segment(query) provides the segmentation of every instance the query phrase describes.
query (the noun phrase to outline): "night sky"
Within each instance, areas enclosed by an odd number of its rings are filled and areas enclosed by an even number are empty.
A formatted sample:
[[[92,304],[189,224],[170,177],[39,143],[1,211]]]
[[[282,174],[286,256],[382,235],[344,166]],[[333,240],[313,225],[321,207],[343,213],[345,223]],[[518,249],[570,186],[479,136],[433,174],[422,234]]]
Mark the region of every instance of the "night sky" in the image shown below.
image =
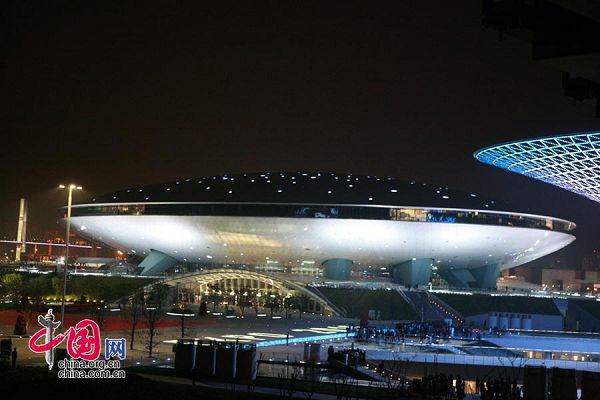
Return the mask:
[[[243,7],[235,3],[164,2],[162,7],[143,2],[138,5],[41,2],[6,1],[1,12],[0,103],[2,171],[0,178],[0,236],[15,238],[19,197],[30,199],[29,231],[35,236],[56,228],[55,208],[66,202],[66,194],[55,189],[59,183],[76,182],[87,190],[78,199],[133,186],[191,177],[249,171],[321,171],[388,176],[445,185],[459,190],[474,191],[541,213],[576,221],[578,241],[558,254],[564,265],[578,266],[582,255],[600,246],[600,205],[561,189],[479,163],[471,155],[480,147],[505,141],[558,133],[600,129],[592,103],[575,104],[562,94],[561,73],[531,60],[530,45],[481,28],[480,0],[457,2],[416,2],[359,8],[344,2],[326,6],[296,1],[292,7],[280,2]]]

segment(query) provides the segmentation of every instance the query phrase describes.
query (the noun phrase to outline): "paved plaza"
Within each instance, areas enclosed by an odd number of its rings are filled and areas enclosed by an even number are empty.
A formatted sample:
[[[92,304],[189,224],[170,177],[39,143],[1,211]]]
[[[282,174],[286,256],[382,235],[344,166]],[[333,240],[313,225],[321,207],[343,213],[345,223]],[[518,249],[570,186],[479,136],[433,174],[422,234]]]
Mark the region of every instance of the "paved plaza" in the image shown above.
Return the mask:
[[[347,325],[358,321],[350,319],[307,314],[299,318],[297,313],[287,318],[279,318],[273,319],[267,315],[258,317],[253,315],[242,318],[229,318],[222,316],[195,317],[185,321],[185,338],[222,341],[237,341],[241,343],[257,343],[280,339],[314,336],[345,332]],[[128,352],[126,364],[139,362],[143,364],[152,363],[153,359],[148,359],[148,331],[144,321],[139,323],[134,342],[134,350],[129,350],[130,330],[117,330],[101,331],[102,337],[119,338],[123,337],[127,339]],[[174,355],[172,351],[174,342],[181,338],[181,327],[169,322],[168,327],[158,328],[154,341],[153,352],[156,362],[170,361]],[[18,365],[45,365],[44,355],[31,352],[28,348],[29,336],[21,337],[12,335],[14,325],[2,324],[0,328],[0,338],[11,338],[13,346],[17,348],[18,356]],[[28,333],[31,334],[38,330],[37,326],[30,324]],[[194,325],[193,322],[202,322],[202,325]],[[59,348],[64,346],[64,342]]]

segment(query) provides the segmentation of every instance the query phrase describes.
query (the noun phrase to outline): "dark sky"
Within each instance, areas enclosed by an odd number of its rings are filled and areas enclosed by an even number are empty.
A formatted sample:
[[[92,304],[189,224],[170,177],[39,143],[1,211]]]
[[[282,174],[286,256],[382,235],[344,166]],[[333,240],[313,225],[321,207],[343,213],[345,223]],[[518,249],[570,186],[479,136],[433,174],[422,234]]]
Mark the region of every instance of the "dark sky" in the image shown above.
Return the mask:
[[[250,171],[313,170],[389,176],[441,184],[457,189],[475,191],[540,212],[578,222],[578,241],[558,255],[577,266],[581,255],[600,243],[600,205],[555,187],[481,164],[471,156],[477,148],[499,142],[556,133],[600,129],[591,103],[574,105],[562,93],[560,72],[532,61],[530,45],[507,37],[498,42],[497,33],[481,28],[480,1],[399,2],[360,8],[344,2],[322,6],[318,2],[268,3],[244,7],[229,2],[170,2],[132,5],[93,3],[4,2],[1,16],[0,93],[2,172],[0,179],[0,235],[16,236],[18,197],[30,198],[30,231],[39,234],[54,227],[55,207],[65,201],[65,194],[54,189],[60,183],[76,182],[86,187],[85,197],[131,186],[205,175]]]

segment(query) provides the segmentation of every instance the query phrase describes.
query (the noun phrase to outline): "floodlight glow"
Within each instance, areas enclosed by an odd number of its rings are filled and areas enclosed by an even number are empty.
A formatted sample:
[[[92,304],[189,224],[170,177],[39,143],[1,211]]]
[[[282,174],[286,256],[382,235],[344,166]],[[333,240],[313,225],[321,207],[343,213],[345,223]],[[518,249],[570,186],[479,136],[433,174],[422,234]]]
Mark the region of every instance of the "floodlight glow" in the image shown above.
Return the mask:
[[[600,203],[600,132],[592,132],[569,135],[554,136],[506,143],[478,150],[473,156],[479,161],[555,185]]]

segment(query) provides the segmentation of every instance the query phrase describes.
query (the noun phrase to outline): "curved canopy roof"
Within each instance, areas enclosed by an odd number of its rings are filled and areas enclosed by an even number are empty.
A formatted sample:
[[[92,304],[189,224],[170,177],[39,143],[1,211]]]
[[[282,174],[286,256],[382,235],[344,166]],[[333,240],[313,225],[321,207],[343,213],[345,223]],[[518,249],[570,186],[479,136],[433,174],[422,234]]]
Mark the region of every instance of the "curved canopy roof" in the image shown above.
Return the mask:
[[[475,152],[474,157],[479,161],[555,185],[586,197],[600,203],[600,132],[591,132],[538,138],[506,143],[485,148]]]

